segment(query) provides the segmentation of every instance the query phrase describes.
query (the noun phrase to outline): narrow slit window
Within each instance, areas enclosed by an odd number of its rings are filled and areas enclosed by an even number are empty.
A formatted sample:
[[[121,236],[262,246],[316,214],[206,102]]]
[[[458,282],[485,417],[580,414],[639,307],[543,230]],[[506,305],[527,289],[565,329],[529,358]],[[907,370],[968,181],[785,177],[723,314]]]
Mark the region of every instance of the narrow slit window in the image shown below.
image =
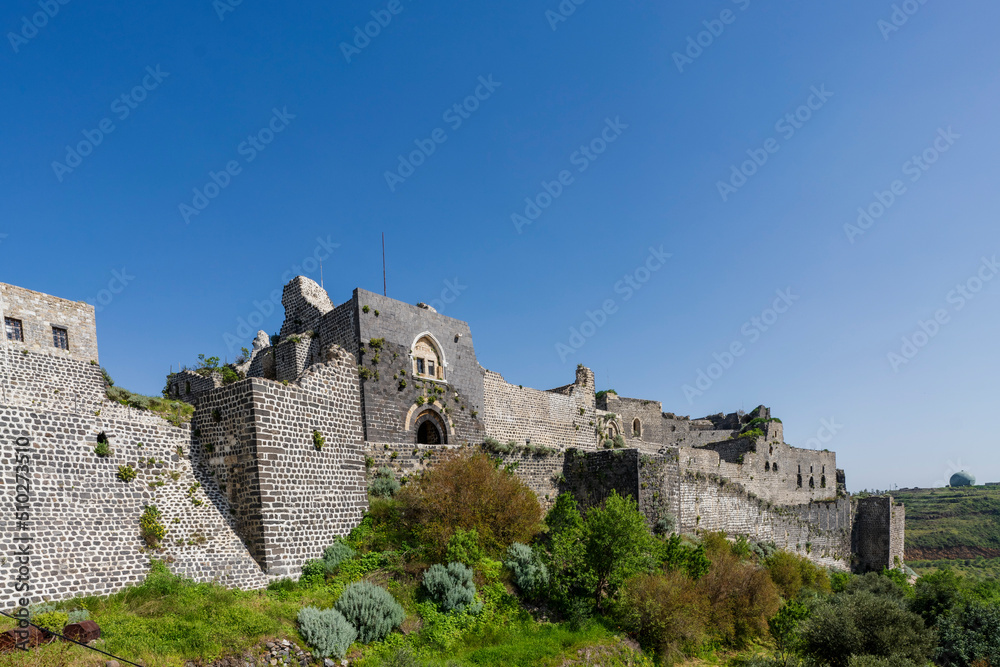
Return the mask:
[[[11,341],[22,342],[24,341],[23,332],[23,326],[21,320],[5,317],[4,321],[7,339]]]
[[[52,327],[54,347],[65,350],[69,350],[68,339],[68,333],[67,329],[58,327]]]

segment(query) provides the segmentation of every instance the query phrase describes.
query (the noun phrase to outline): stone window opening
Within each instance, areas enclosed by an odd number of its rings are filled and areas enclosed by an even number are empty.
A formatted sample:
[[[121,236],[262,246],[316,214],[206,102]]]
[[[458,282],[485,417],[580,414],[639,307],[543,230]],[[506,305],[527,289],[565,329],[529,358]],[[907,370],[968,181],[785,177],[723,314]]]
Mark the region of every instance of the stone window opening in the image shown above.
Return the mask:
[[[826,480],[825,475],[822,475],[820,484],[821,488],[826,488]]]
[[[97,444],[109,444],[108,438],[105,432],[103,431],[97,435],[96,440]]]
[[[633,422],[632,426],[633,436],[637,438],[641,438],[642,434],[642,428],[640,420],[637,417]]]
[[[770,445],[769,448],[769,454],[773,454],[774,447],[772,446],[774,445]]]
[[[429,336],[422,336],[415,344],[412,352],[414,361],[413,370],[415,376],[433,379],[443,380],[443,367],[441,363],[441,356],[436,345]]]
[[[779,463],[775,462],[772,467],[773,472],[777,473],[778,471],[778,464]]]
[[[18,319],[5,317],[4,320],[7,340],[17,342],[24,342],[22,321]]]
[[[803,483],[802,476],[803,475],[799,474],[797,476],[797,488],[802,488]]]
[[[191,386],[190,381],[186,381],[185,384],[185,394],[189,395],[190,393],[191,395]]]
[[[766,462],[765,465],[765,471],[768,472],[770,471],[771,467],[770,462]]]
[[[53,326],[52,328],[53,340],[53,344],[55,348],[66,350],[69,350],[68,339],[68,333],[67,329]]]
[[[809,484],[809,488],[811,489],[815,488],[814,478],[812,477],[810,477]]]

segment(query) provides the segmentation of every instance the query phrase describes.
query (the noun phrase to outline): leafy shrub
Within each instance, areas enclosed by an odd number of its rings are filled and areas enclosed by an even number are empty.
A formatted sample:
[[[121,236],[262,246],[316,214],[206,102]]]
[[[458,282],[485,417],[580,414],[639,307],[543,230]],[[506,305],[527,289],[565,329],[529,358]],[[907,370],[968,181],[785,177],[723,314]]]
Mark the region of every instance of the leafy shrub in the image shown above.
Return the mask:
[[[485,454],[459,450],[445,455],[436,466],[418,476],[399,493],[405,524],[415,532],[431,555],[440,556],[444,554],[450,537],[457,529],[476,530],[486,552],[492,555],[501,553],[514,541],[527,542],[539,531],[542,511],[534,492],[511,472],[497,469]]]
[[[786,654],[793,646],[798,636],[798,629],[800,625],[809,615],[809,608],[797,600],[789,599],[773,617],[768,620],[768,625],[771,635],[774,639],[776,647],[782,654]]]
[[[667,513],[656,521],[653,530],[654,534],[659,535],[669,535],[674,532],[676,525],[676,520],[672,514]]]
[[[972,601],[954,614],[940,617],[938,623],[940,642],[935,661],[944,667],[969,667],[974,664],[1000,665],[1000,605]]]
[[[384,639],[390,632],[401,624],[405,617],[404,610],[388,591],[367,581],[359,581],[348,586],[336,603],[335,607],[358,632],[358,640],[365,643]]]
[[[137,394],[131,394],[128,399],[128,405],[135,408],[145,410],[149,410],[151,406],[151,400],[149,397]]]
[[[642,571],[652,569],[655,563],[656,545],[643,516],[638,510],[635,499],[630,496],[620,497],[614,489],[601,506],[590,509],[585,519],[586,533],[586,554],[587,564],[593,572],[596,580],[596,586],[594,592],[595,602],[600,608],[602,595],[614,596],[618,588],[625,580]]]
[[[111,400],[123,404],[127,404],[130,397],[131,393],[125,389],[120,387],[109,386],[106,390],[107,397]]]
[[[332,656],[339,660],[345,655],[348,649],[357,637],[357,631],[340,612],[334,609],[321,610],[311,606],[300,609],[297,618],[302,636],[314,648],[313,653],[316,658],[326,658]]]
[[[324,550],[322,560],[325,570],[332,573],[341,565],[341,563],[354,557],[355,551],[340,538],[337,538],[333,543]]]
[[[870,655],[851,655],[848,660],[849,667],[918,667],[918,664],[909,659],[897,656],[891,656],[887,657]]]
[[[369,494],[373,496],[386,498],[394,496],[400,490],[400,484],[391,468],[384,466],[378,469],[368,489]]]
[[[32,616],[31,621],[36,625],[42,628],[62,634],[63,629],[68,623],[68,614],[60,611],[46,611]]]
[[[137,475],[137,471],[130,465],[119,465],[116,476],[120,481],[127,482],[134,480]]]
[[[480,561],[485,555],[481,547],[478,532],[474,529],[466,531],[458,528],[448,541],[445,557],[448,562],[457,562],[471,567]]]
[[[476,614],[482,607],[482,603],[475,604],[476,587],[473,582],[473,571],[461,563],[453,562],[446,566],[439,564],[432,565],[423,575],[423,585],[430,598],[446,612],[454,611],[461,612],[467,610]]]
[[[321,451],[325,443],[325,439],[324,438],[319,430],[314,430],[312,434],[312,439],[314,446],[317,451]]]
[[[889,596],[881,596],[867,590],[859,590],[855,592],[837,594],[815,606],[809,619],[804,622],[800,633],[804,654],[834,667],[848,667],[850,655],[868,655],[889,658],[903,658],[924,664],[930,656],[934,643],[934,631],[926,628],[920,616],[903,608],[897,599]],[[854,580],[863,580],[867,577],[855,577]]]
[[[950,570],[941,570],[932,574],[923,576],[917,581],[914,590],[914,596],[909,605],[910,610],[921,615],[927,625],[933,625],[937,622],[938,618],[949,614],[959,606],[963,598],[961,578]]]
[[[140,534],[143,538],[148,546],[153,547],[158,547],[160,542],[166,534],[166,529],[160,521],[161,514],[157,507],[152,505],[147,505],[144,509],[142,516],[140,518]]]
[[[112,378],[108,372],[104,367],[101,367],[100,370],[106,385],[108,388],[114,387],[114,382]]]
[[[785,599],[790,600],[796,598],[803,589],[825,592],[830,592],[829,577],[824,569],[816,565],[807,559],[785,551],[777,551],[765,562],[771,577]]]
[[[659,543],[658,560],[666,570],[682,570],[693,580],[698,580],[708,572],[711,563],[706,554],[704,545],[693,546],[685,544],[681,536],[674,534]]]
[[[302,567],[302,573],[299,581],[304,587],[312,586],[323,582],[327,571],[326,562],[322,559],[310,559],[305,562]]]
[[[749,561],[742,561],[735,555],[710,545],[708,549],[711,566],[708,571],[697,583],[702,594],[709,602],[709,626],[718,640],[731,647],[742,648],[769,632],[767,620],[779,610],[781,602],[778,590],[766,570]]]
[[[78,623],[85,620],[87,620],[90,618],[89,611],[86,609],[79,609],[68,612],[67,624]]]
[[[95,454],[100,457],[106,457],[110,456],[112,452],[108,441],[106,437],[103,440],[99,438],[94,450]]]
[[[614,616],[624,629],[639,638],[641,644],[648,650],[657,654],[663,664],[670,664],[686,653],[694,652],[705,640],[705,627],[709,616],[708,601],[697,589],[694,583],[679,570],[657,575],[643,574],[630,579],[623,587],[620,598],[615,605]]]
[[[514,582],[520,591],[525,595],[532,598],[537,598],[546,590],[549,584],[549,570],[540,560],[531,548],[527,545],[515,542],[508,548],[507,559],[503,564],[512,572]]]

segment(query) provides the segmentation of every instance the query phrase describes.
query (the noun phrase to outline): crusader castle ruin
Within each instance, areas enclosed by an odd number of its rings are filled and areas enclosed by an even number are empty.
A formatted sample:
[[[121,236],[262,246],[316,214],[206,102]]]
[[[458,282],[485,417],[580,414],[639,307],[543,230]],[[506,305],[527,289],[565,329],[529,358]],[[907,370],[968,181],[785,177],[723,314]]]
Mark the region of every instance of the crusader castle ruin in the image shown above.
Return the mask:
[[[587,508],[614,491],[633,496],[652,527],[673,524],[678,532],[721,531],[775,544],[825,565],[861,571],[902,565],[904,510],[889,497],[849,498],[833,452],[799,449],[784,443],[782,425],[763,405],[752,412],[691,419],[663,411],[659,401],[596,393],[594,373],[580,365],[571,384],[544,391],[513,385],[478,364],[469,325],[421,305],[411,305],[360,289],[339,306],[314,281],[298,276],[283,288],[285,319],[276,341],[258,333],[251,355],[236,369],[243,379],[225,384],[220,373],[184,371],[168,375],[167,394],[196,406],[190,424],[175,425],[150,412],[109,401],[99,362],[94,307],[0,283],[0,309],[6,330],[0,355],[0,435],[3,439],[0,505],[0,577],[11,583],[17,577],[19,545],[30,543],[33,594],[54,600],[86,594],[106,594],[143,579],[151,557],[163,558],[180,575],[246,588],[262,587],[275,578],[299,575],[302,563],[355,526],[367,508],[367,480],[377,466],[389,466],[405,477],[431,464],[443,448],[481,445],[512,464],[545,506],[568,490]],[[139,534],[139,521],[146,505],[156,505],[168,530],[160,551],[150,552]],[[0,603],[11,606],[17,593],[8,585]],[[119,478],[121,466],[138,472],[130,482]],[[109,444],[110,456],[96,455],[98,442]],[[18,443],[31,454],[17,458]]]

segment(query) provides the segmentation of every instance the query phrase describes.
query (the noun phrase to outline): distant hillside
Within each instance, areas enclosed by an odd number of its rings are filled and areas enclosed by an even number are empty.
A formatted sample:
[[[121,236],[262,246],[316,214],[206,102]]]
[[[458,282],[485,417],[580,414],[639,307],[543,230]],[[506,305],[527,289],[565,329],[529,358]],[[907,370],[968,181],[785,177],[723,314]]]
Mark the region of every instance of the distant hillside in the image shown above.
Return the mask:
[[[904,503],[906,510],[906,559],[910,561],[923,560],[993,558],[1000,557],[1000,487],[987,486],[926,489],[903,489],[892,492],[895,499]]]

